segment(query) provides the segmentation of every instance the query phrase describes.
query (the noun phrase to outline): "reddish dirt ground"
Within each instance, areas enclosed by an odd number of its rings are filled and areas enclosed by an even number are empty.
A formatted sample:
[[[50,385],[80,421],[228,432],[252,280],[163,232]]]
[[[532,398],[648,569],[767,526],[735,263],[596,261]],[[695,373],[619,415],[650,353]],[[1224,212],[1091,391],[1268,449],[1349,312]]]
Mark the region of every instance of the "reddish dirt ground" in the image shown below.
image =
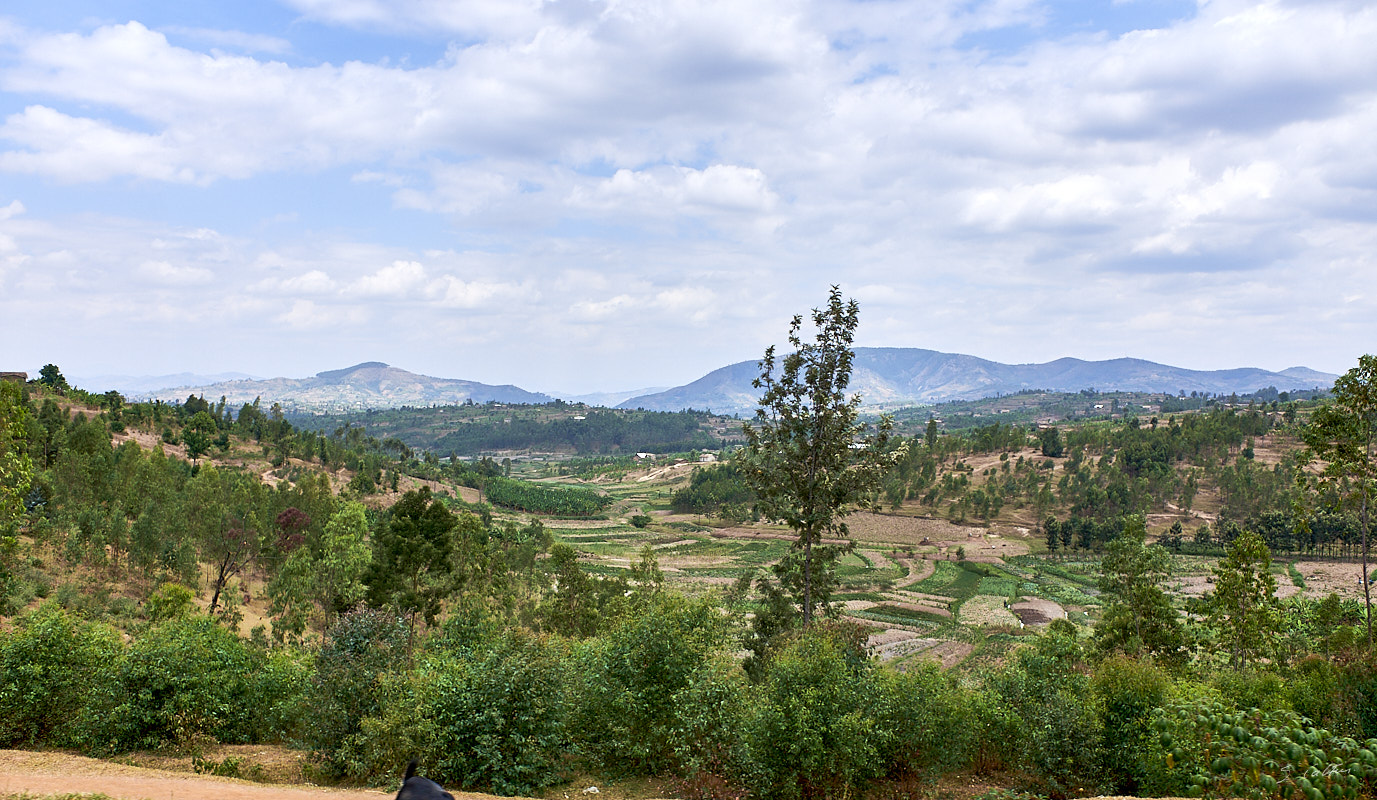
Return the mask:
[[[376,800],[393,795],[381,791],[353,789],[343,790],[301,785],[261,784],[240,780],[118,764],[62,753],[0,750],[0,792],[15,794],[25,792],[33,794],[102,793],[111,797],[132,800],[161,800],[165,798],[180,800]]]

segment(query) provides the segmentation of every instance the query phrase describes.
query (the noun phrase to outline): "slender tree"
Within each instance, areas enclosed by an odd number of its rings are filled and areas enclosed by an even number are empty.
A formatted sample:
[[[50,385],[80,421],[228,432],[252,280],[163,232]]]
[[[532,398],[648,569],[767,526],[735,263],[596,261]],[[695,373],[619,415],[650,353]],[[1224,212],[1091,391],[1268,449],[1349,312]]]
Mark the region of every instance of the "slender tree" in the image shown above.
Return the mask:
[[[1271,654],[1282,619],[1275,596],[1276,582],[1271,572],[1270,551],[1259,535],[1251,531],[1245,531],[1238,536],[1228,548],[1226,557],[1215,568],[1215,589],[1206,599],[1211,621],[1217,626],[1223,641],[1227,644],[1235,668],[1240,668],[1250,661]]]
[[[764,390],[753,421],[742,424],[747,443],[739,455],[744,478],[756,495],[758,509],[763,517],[784,522],[797,534],[793,549],[800,563],[789,581],[796,584],[805,627],[811,620],[820,588],[825,594],[828,568],[845,546],[825,545],[825,540],[846,540],[849,532],[843,519],[855,506],[873,502],[886,467],[903,454],[898,450],[886,451],[892,425],[884,416],[870,433],[857,419],[861,396],[846,394],[853,370],[852,338],[859,319],[856,301],[843,302],[839,287],[833,286],[826,307],[812,312],[816,332],[813,342],[801,338],[802,316],[793,317],[788,338],[793,351],[777,361],[774,346],[767,349],[752,386]]]
[[[1128,518],[1126,527],[1119,537],[1110,543],[1101,565],[1099,589],[1111,599],[1095,632],[1098,645],[1104,650],[1124,649],[1129,652],[1147,651],[1170,660],[1179,659],[1184,642],[1180,617],[1161,586],[1170,574],[1172,558],[1162,546],[1145,544],[1146,529],[1144,519],[1136,515]]]
[[[1367,643],[1370,650],[1373,644],[1369,554],[1369,511],[1377,478],[1377,356],[1362,355],[1358,365],[1336,380],[1333,390],[1334,402],[1316,410],[1303,432],[1303,438],[1311,456],[1323,462],[1317,479],[1320,485],[1332,491],[1344,501],[1358,507],[1361,535],[1362,581],[1366,614]]]

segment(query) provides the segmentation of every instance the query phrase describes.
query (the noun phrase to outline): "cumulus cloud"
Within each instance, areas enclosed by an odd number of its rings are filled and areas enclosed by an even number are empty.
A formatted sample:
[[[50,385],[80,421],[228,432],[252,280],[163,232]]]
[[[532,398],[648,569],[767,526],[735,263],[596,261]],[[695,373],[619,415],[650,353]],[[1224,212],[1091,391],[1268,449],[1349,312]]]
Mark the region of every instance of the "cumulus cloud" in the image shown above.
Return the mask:
[[[418,261],[399,261],[355,281],[346,288],[346,294],[377,297],[400,297],[406,295],[423,284],[426,279],[426,270]]]
[[[600,182],[589,191],[576,190],[571,202],[608,208],[653,207],[661,213],[677,214],[686,211],[767,212],[776,205],[778,198],[769,188],[764,175],[759,169],[728,165],[713,165],[701,170],[685,167],[669,167],[639,171],[620,169],[610,178]]]
[[[438,306],[453,309],[478,309],[495,305],[522,302],[538,299],[539,295],[527,286],[504,282],[480,280],[466,281],[452,275],[444,275],[431,286],[431,295]]]
[[[318,269],[314,269],[304,273],[285,278],[269,278],[259,282],[254,286],[255,290],[262,292],[271,292],[295,295],[304,294],[318,295],[331,292],[337,288],[336,282],[324,271]]]
[[[279,37],[234,30],[227,30],[177,25],[161,27],[162,32],[220,48],[225,48],[247,52],[256,52],[274,55],[285,55],[292,51],[291,43],[287,40]]]
[[[758,344],[837,282],[860,290],[887,342],[1027,358],[1137,354],[1141,336],[1177,349],[1228,313],[1269,326],[1276,313],[1242,308],[1292,298],[1294,316],[1333,313],[1333,328],[1360,342],[1377,290],[1377,154],[1368,141],[1377,122],[1377,10],[1363,3],[1212,1],[1152,27],[1125,33],[1052,29],[1055,8],[1036,0],[937,0],[927,3],[659,0],[629,2],[286,0],[299,18],[285,32],[165,26],[147,19],[68,33],[0,26],[0,87],[13,102],[0,127],[0,170],[19,181],[120,182],[149,198],[161,183],[178,192],[256,192],[276,178],[304,197],[332,191],[319,212],[272,196],[272,243],[193,236],[194,223],[153,236],[129,236],[107,220],[44,219],[0,213],[5,255],[46,265],[22,278],[93,295],[130,275],[170,292],[243,271],[243,313],[299,331],[349,322],[358,303],[418,336],[437,325],[476,342],[487,309],[517,303],[531,320],[531,334],[600,348],[598,326],[633,324],[630,347],[675,346],[684,325],[697,326],[704,346]],[[312,60],[279,36],[329,37],[332,25],[396,58]],[[1184,273],[1205,285],[1191,330],[1140,308],[1146,301],[1168,307]],[[426,64],[407,57],[412,41],[449,46]],[[1075,321],[1039,321],[1029,308],[1072,307]],[[1344,303],[1324,287],[1349,286]]]

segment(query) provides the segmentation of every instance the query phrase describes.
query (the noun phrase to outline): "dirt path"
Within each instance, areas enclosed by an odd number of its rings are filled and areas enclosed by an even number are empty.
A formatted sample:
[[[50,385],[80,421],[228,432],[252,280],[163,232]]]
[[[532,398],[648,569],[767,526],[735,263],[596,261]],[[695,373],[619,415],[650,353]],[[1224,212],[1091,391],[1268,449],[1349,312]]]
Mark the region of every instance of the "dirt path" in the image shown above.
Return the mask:
[[[107,762],[64,753],[0,750],[0,794],[30,793],[39,795],[77,793],[87,794],[102,793],[110,797],[131,800],[379,800],[396,795],[389,792],[355,789],[344,790],[311,786],[255,783],[241,780],[160,770]],[[455,792],[455,797],[476,800],[487,796]]]

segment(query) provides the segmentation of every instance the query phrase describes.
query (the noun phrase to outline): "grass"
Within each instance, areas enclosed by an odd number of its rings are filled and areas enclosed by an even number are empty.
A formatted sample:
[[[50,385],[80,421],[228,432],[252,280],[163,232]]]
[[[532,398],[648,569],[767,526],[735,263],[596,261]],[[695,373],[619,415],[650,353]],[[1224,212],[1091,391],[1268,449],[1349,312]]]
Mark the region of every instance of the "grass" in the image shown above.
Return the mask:
[[[1306,587],[1304,579],[1294,562],[1287,562],[1286,567],[1289,577],[1294,586],[1303,591]]]
[[[879,605],[856,615],[859,616],[869,614],[917,622],[943,624],[949,621],[949,617],[941,614],[890,605]]]
[[[916,627],[928,629],[947,623],[945,618],[923,618],[911,615],[906,610],[900,609],[904,614],[891,614],[878,611],[874,609],[851,613],[850,616],[879,622],[889,625],[896,625],[908,627]]]
[[[907,587],[908,590],[927,594],[935,594],[953,597],[957,597],[963,593],[956,585],[959,580],[964,580],[970,583],[969,595],[974,593],[977,582],[976,578],[953,562],[947,561],[937,561],[932,575]]]

